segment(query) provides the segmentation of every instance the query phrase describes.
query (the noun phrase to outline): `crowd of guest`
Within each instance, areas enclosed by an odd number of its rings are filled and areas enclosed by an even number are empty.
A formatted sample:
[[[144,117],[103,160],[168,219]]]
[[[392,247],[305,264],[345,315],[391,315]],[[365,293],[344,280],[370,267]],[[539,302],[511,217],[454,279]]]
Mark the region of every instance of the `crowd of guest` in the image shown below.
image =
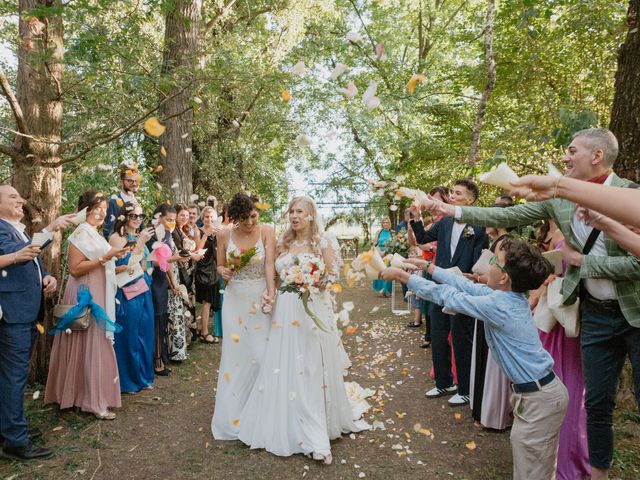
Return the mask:
[[[92,189],[80,194],[75,213],[62,216],[43,229],[44,234],[75,228],[68,236],[66,262],[57,306],[54,311],[55,325],[48,333],[54,336],[44,397],[45,403],[56,403],[62,409],[74,407],[108,421],[117,417],[113,409],[122,406],[121,394],[137,395],[143,389],[154,389],[154,376],[168,376],[171,372],[170,364],[185,361],[192,342],[197,340],[209,344],[218,343],[222,336],[221,319],[217,319],[213,337],[210,331],[211,319],[221,308],[221,279],[217,272],[217,234],[230,222],[218,220],[217,202],[212,196],[201,211],[198,205],[157,205],[151,218],[145,217],[145,209],[136,196],[141,178],[134,166],[126,166],[120,176],[122,191],[110,198]],[[48,458],[53,453],[48,449],[36,446],[33,442],[42,433],[27,428],[22,405],[30,355],[44,305],[42,294],[53,292],[58,286],[56,280],[47,274],[38,256],[51,240],[39,247],[33,246],[21,223],[24,201],[15,189],[4,184],[0,189],[0,263],[4,270],[0,294],[2,303],[0,352],[1,360],[0,430],[5,454],[19,459]],[[202,305],[200,317],[196,317],[196,302]],[[82,325],[82,319],[90,314],[92,320]]]
[[[629,358],[633,366],[636,400],[640,405],[640,328],[638,296],[640,276],[638,218],[617,209],[608,192],[617,200],[635,198],[637,185],[616,176],[613,169],[618,147],[616,138],[607,129],[588,129],[576,133],[562,160],[567,169],[565,177],[526,176],[514,184],[514,194],[529,199],[530,203],[518,204],[509,194],[498,197],[491,209],[472,207],[479,194],[478,187],[466,178],[456,181],[451,188],[437,187],[422,208],[415,202],[409,210],[408,241],[425,252],[435,252],[433,264],[443,270],[459,269],[459,273],[475,284],[487,284],[489,268],[498,269],[508,277],[517,267],[498,263],[501,245],[512,238],[523,237],[527,225],[536,226],[536,238],[523,238],[540,252],[560,253],[561,260],[542,284],[525,292],[535,324],[540,327],[534,339],[523,336],[522,332],[510,340],[522,345],[540,344],[553,361],[553,369],[519,386],[502,358],[501,345],[491,338],[498,314],[488,322],[433,304],[424,310],[419,302],[409,327],[419,327],[424,317],[431,330],[431,345],[436,387],[426,392],[427,399],[450,395],[448,402],[451,406],[470,405],[474,419],[484,428],[503,430],[518,422],[511,435],[514,452],[514,478],[549,478],[553,475],[560,479],[607,478],[613,455],[613,412],[618,382],[625,359]],[[561,414],[557,429],[547,424],[547,430],[529,431],[524,439],[521,434],[522,421],[535,423],[520,411],[529,392],[545,391],[556,378],[567,388],[566,415],[559,401],[557,410],[547,415]],[[560,288],[561,305],[550,311],[552,287]],[[427,278],[430,262],[409,257],[408,262],[420,267]],[[385,247],[385,223],[377,238],[377,247]],[[523,451],[537,448],[537,459],[527,458]],[[569,308],[575,310],[578,321],[570,322]],[[599,210],[622,220],[626,225],[603,215]],[[553,448],[531,447],[537,441]],[[555,319],[548,328],[542,324],[550,317]],[[383,276],[380,282],[401,277]],[[522,371],[526,372],[526,359],[522,358]],[[452,351],[447,336],[450,331]]]
[[[613,455],[613,413],[617,385],[626,357],[632,361],[636,398],[640,402],[640,242],[636,186],[612,173],[618,149],[616,138],[605,128],[577,131],[563,159],[567,169],[565,178],[527,176],[514,183],[514,193],[531,201],[521,205],[508,195],[499,196],[490,208],[473,207],[481,194],[477,184],[466,178],[432,189],[425,204],[412,203],[396,232],[386,216],[373,243],[383,254],[393,236],[405,232],[411,248],[408,260],[421,270],[418,277],[392,272],[381,276],[372,287],[383,296],[391,295],[391,280],[402,279],[417,296],[411,329],[427,324],[421,347],[431,349],[435,387],[425,392],[428,399],[446,396],[451,407],[469,406],[479,426],[502,431],[513,424],[514,478],[607,478]],[[121,174],[122,191],[112,199],[92,190],[81,194],[76,213],[59,217],[42,231],[50,234],[77,225],[68,238],[66,286],[61,287],[60,305],[71,306],[57,313],[44,401],[64,408],[75,407],[105,420],[116,418],[112,408],[121,407],[121,393],[134,394],[153,387],[154,376],[169,376],[171,363],[186,360],[190,342],[217,343],[222,335],[221,309],[224,266],[218,266],[235,241],[244,246],[241,228],[236,239],[224,230],[230,219],[225,207],[219,214],[214,200],[200,211],[198,205],[158,205],[150,219],[136,197],[140,176],[130,167]],[[39,433],[28,429],[22,406],[31,352],[43,306],[43,293],[53,293],[59,285],[47,272],[38,256],[47,245],[33,246],[21,223],[23,200],[15,189],[4,184],[0,188],[0,266],[5,273],[0,279],[0,392],[0,430],[6,455],[24,459],[50,457],[51,452],[32,443]],[[548,324],[552,290],[560,285],[564,321]],[[526,225],[537,225],[535,239],[514,240]],[[615,199],[628,199],[630,209],[616,210]],[[562,260],[553,265],[542,256],[549,251]],[[569,322],[571,306],[578,312],[579,324]],[[95,321],[79,326],[87,310]],[[262,241],[261,232],[246,245]],[[200,316],[196,316],[195,303],[201,303]],[[437,290],[437,283],[455,288]],[[243,220],[249,226],[254,219],[247,215]]]

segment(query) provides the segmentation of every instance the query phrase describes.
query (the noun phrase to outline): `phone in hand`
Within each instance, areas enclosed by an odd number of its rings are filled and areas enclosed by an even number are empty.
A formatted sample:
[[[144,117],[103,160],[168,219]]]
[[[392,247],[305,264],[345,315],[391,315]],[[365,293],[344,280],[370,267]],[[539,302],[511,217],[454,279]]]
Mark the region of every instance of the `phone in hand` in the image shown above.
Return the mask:
[[[131,249],[135,247],[137,245],[137,241],[135,240],[130,240],[132,241],[127,241],[123,248],[127,249]]]

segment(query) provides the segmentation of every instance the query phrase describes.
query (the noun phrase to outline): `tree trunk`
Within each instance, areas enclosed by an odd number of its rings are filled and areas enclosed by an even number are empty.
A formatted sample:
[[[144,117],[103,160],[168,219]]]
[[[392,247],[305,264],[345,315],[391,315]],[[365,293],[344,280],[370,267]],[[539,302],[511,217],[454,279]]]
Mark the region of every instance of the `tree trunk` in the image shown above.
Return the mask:
[[[493,91],[496,81],[496,65],[493,50],[493,29],[495,10],[495,0],[487,0],[487,6],[484,31],[484,39],[485,61],[487,72],[487,82],[479,103],[474,124],[472,130],[472,135],[471,144],[469,152],[469,164],[474,167],[478,159],[478,152],[480,144],[480,135],[488,101]]]
[[[27,201],[25,221],[29,231],[40,230],[58,215],[61,203],[61,167],[52,168],[45,165],[59,161],[59,144],[61,140],[63,109],[61,86],[63,71],[63,26],[61,14],[55,12],[50,16],[31,17],[29,12],[37,7],[39,13],[61,8],[61,1],[19,0],[19,27],[20,45],[16,96],[22,111],[26,133],[36,138],[17,136],[14,144],[25,160],[14,161],[15,175],[12,184]],[[39,335],[32,366],[32,376],[42,381],[47,375],[51,336]],[[41,256],[48,273],[60,280],[60,236]],[[44,323],[45,330],[51,329],[51,317],[47,314]],[[48,299],[49,307],[53,304],[53,299]],[[46,308],[45,312],[49,313],[51,308]]]
[[[201,12],[201,0],[175,0],[174,8],[166,15],[165,35],[162,74],[172,79],[171,88],[167,95],[174,97],[164,103],[160,111],[160,118],[165,120],[166,131],[160,138],[160,147],[164,146],[167,156],[159,155],[159,163],[164,167],[159,177],[162,185],[172,194],[175,201],[187,203],[192,193],[192,145],[193,111],[191,106],[197,54],[199,27]]]
[[[615,92],[611,115],[610,129],[618,139],[620,150],[615,169],[618,175],[636,181],[640,181],[640,36],[640,0],[630,0],[627,15],[628,34],[625,41],[620,48],[618,56],[618,68],[615,78]]]

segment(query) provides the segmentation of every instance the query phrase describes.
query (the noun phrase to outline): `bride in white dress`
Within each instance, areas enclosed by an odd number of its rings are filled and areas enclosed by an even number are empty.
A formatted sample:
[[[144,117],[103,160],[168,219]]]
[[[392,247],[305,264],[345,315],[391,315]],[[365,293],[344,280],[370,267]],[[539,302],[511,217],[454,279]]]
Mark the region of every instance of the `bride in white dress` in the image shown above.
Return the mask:
[[[330,439],[338,438],[344,433],[366,430],[371,427],[359,417],[369,407],[364,398],[352,405],[347,395],[342,373],[345,366],[345,356],[337,329],[332,299],[328,291],[311,297],[308,307],[325,326],[328,332],[321,331],[306,313],[301,300],[296,293],[279,293],[275,304],[267,348],[261,363],[260,372],[240,417],[238,438],[252,448],[263,448],[276,455],[287,456],[298,453],[312,455],[314,459],[331,463]],[[339,257],[336,241],[321,237],[315,203],[309,197],[296,197],[290,201],[288,213],[290,226],[278,243],[276,266],[277,273],[292,266],[296,258],[302,261],[323,259],[327,269],[336,268]]]
[[[235,226],[218,234],[217,259],[217,270],[227,282],[222,310],[222,317],[224,338],[216,392],[215,406],[212,421],[212,433],[216,440],[237,440],[240,415],[258,374],[265,349],[271,323],[271,315],[263,313],[263,305],[270,304],[275,297],[275,233],[271,226],[259,224],[259,213],[254,204],[258,199],[240,192],[230,201],[228,213]],[[255,246],[256,252],[247,265],[234,271],[226,266],[232,257],[238,257]]]

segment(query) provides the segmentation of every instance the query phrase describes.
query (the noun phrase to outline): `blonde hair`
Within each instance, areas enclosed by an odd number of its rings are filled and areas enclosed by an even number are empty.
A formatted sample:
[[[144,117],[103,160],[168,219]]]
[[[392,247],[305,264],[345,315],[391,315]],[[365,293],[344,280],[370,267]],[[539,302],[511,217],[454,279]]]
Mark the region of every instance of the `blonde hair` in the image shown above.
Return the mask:
[[[212,211],[215,213],[216,213],[215,208],[211,206],[205,206],[202,210],[200,214],[200,219],[204,219],[204,216],[211,211]]]
[[[321,234],[319,226],[317,208],[315,202],[309,196],[296,196],[291,199],[287,208],[287,213],[298,203],[302,204],[311,217],[309,225],[309,236],[307,240],[309,240],[312,250],[316,253],[320,253],[320,244]],[[294,240],[296,235],[290,225],[289,227],[280,237],[277,247],[277,254],[279,255],[286,252],[290,249],[291,245]]]

